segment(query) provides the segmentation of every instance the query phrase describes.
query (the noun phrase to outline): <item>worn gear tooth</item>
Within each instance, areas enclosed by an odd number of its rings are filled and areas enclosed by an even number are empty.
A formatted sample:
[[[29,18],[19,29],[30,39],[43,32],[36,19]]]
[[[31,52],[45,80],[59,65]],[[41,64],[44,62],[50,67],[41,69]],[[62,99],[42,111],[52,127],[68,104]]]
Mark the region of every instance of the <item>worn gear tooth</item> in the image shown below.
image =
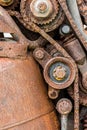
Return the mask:
[[[54,12],[49,18],[42,20],[39,19],[39,20],[36,18],[31,14],[32,15],[31,18],[32,22],[33,22],[39,25],[44,25],[48,24],[54,20],[57,15],[59,10],[59,6],[58,1],[54,0],[55,1],[51,1],[54,6]]]
[[[26,24],[26,28],[27,28],[35,32],[35,30],[31,28],[29,28],[29,21],[30,21],[38,25],[40,26],[38,27],[40,27],[47,32],[49,32],[55,29],[63,22],[64,18],[64,14],[62,8],[60,6],[58,1],[56,0],[21,0],[20,5],[20,12],[23,19]],[[39,6],[37,6],[38,1],[39,1],[39,5],[41,5],[41,7],[39,8],[38,8]],[[37,11],[38,9],[40,10],[38,11]],[[44,10],[44,14],[43,12]],[[34,3],[35,2],[37,3]],[[41,11],[40,9],[41,8]]]
[[[26,8],[29,13],[28,14],[29,18],[30,16],[31,21],[39,25],[44,25],[48,24],[54,20],[58,13],[59,9],[59,5],[57,0],[50,0],[51,3],[53,7],[53,10],[51,14],[49,14],[51,15],[47,17],[43,19],[44,18],[38,18],[34,16],[31,10],[30,5],[32,1],[30,0],[28,1],[26,1]]]

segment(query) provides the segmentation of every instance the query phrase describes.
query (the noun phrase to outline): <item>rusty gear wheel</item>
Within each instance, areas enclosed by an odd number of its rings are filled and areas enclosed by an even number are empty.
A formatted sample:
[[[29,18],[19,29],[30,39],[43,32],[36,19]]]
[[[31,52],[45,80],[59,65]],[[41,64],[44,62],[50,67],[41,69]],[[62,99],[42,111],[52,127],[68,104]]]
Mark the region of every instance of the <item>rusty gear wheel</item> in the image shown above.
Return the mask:
[[[0,5],[2,6],[7,10],[15,10],[15,9],[18,5],[20,2],[20,0],[12,0],[14,1],[10,4],[6,6],[2,4]]]
[[[49,0],[46,2],[46,0],[41,0],[43,1],[39,0],[28,0],[30,1],[26,1],[26,10],[28,13],[28,17],[30,17],[32,22],[33,22],[39,25],[40,24],[41,25],[46,24],[50,24],[48,23],[52,22],[53,18],[54,20],[59,10],[58,6],[59,8],[59,6],[57,1],[55,0],[52,1],[52,0],[51,1]],[[46,11],[47,10],[49,11]]]
[[[24,19],[25,22],[27,22],[27,25],[29,21],[31,21],[36,24],[40,26],[43,30],[44,28],[44,31],[49,32],[55,29],[61,24],[64,19],[64,15],[62,10],[57,1],[58,0],[24,0],[26,1],[22,0],[21,1],[21,5],[20,3],[21,14]],[[33,29],[32,31],[34,31]]]

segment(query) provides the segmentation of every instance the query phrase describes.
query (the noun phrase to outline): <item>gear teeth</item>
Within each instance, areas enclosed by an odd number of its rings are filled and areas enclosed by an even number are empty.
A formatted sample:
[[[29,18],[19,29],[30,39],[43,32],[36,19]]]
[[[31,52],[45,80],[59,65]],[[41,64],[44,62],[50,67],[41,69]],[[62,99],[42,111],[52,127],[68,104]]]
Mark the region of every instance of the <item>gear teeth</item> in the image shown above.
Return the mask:
[[[58,13],[59,9],[59,5],[57,0],[51,0],[51,1],[54,6],[54,11],[52,15],[48,18],[42,20],[38,19],[37,18],[33,16],[32,12],[30,12],[30,15],[31,21],[39,25],[45,25],[51,23],[56,17]]]
[[[32,8],[33,10],[33,5],[31,9],[30,3],[31,5],[32,0],[21,0],[20,5],[20,12],[22,17],[24,21],[23,23],[25,27],[26,25],[26,28],[30,30],[35,32],[35,30],[30,27],[29,28],[29,24],[30,20],[31,22],[36,24],[42,29],[46,32],[50,32],[54,30],[55,29],[60,26],[60,25],[64,20],[64,13],[60,5],[59,4],[58,0],[50,0],[50,3],[51,1],[54,8],[53,15],[51,11],[51,16],[49,13],[48,17],[49,16],[48,18],[43,17],[43,19],[39,18],[36,18],[34,14],[31,10]]]

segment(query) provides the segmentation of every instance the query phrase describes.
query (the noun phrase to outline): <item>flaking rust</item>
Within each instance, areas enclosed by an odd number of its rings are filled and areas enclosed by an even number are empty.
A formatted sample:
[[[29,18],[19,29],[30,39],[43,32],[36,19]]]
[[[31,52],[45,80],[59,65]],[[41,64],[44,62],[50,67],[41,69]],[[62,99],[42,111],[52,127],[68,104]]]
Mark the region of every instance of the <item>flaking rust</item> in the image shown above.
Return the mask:
[[[79,130],[87,130],[87,0],[25,0],[0,0],[0,89],[0,130],[15,130],[13,129],[22,130]],[[49,97],[53,101],[54,105],[49,101]],[[7,32],[10,36],[5,36]],[[55,111],[59,112],[56,115]],[[61,122],[60,124],[59,119]]]
[[[0,51],[0,89],[1,87],[0,96],[0,109],[1,107],[0,116],[0,130],[8,130],[6,129],[12,130],[16,129],[18,130],[22,129],[21,130],[25,129],[27,130],[32,129],[37,130],[46,129],[48,130],[53,129],[58,130],[59,128],[59,122],[57,121],[57,117],[54,111],[54,109],[52,103],[48,101],[47,93],[45,88],[45,84],[42,77],[38,66],[34,59],[33,60],[32,54],[27,54],[28,45],[27,41],[28,42],[19,29],[12,19],[5,10],[1,7],[0,8],[0,12],[2,13],[0,21],[2,25],[3,25],[1,30],[4,34],[4,31],[8,32],[14,36],[16,37],[11,39],[9,38],[1,38],[0,41],[0,48],[2,48]],[[5,30],[4,25],[4,23],[7,27]],[[7,23],[6,21],[6,16],[8,19]],[[45,124],[48,122],[49,126]]]

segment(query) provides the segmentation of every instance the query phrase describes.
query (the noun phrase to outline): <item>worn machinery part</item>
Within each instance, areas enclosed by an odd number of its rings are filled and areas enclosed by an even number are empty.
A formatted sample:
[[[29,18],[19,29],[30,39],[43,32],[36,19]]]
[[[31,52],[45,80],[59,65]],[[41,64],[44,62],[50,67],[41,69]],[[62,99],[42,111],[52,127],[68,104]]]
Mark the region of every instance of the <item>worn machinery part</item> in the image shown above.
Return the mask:
[[[15,9],[19,3],[20,0],[0,0],[0,5],[2,6],[7,10],[15,10]]]
[[[0,29],[1,32],[5,32],[13,34],[13,36],[14,36],[16,41],[20,41],[18,42],[22,44],[27,44],[29,42],[24,36],[16,24],[11,17],[7,12],[5,9],[0,6],[0,25],[1,31]]]
[[[51,55],[49,55],[47,51],[46,51],[42,48],[38,47],[40,48],[36,48],[33,52],[33,55],[36,61],[44,68],[47,62],[52,58]]]
[[[60,90],[54,89],[53,87],[49,86],[48,87],[48,95],[50,99],[54,99],[58,98]]]
[[[59,7],[57,6],[59,6],[57,1],[56,0],[50,1],[52,0],[41,0],[43,1],[39,0],[29,0],[31,1],[26,1],[26,6],[25,4],[26,11],[28,15],[27,17],[31,17],[31,21],[33,21],[33,22],[41,25],[46,24],[48,24],[53,21],[58,13],[59,9]]]
[[[87,0],[77,0],[78,6],[80,13],[84,19],[84,22],[87,26]]]
[[[87,90],[87,62],[86,55],[80,44],[78,40],[74,38],[71,42],[68,42],[64,43],[64,47],[67,51],[73,58],[76,62],[80,71],[82,75],[82,84],[85,90]]]
[[[43,31],[45,30],[43,30],[35,24],[30,21],[29,23],[27,19],[26,19],[26,23],[29,27],[34,28],[32,29],[39,33],[48,41],[54,46],[55,46],[58,51],[64,55],[64,57],[66,57],[72,60],[72,62],[74,62],[76,70],[76,76],[74,84],[74,96],[75,102],[74,107],[75,105],[74,114],[74,118],[75,116],[74,121],[74,129],[80,130],[79,129],[79,94],[78,79],[78,70],[76,65],[74,61],[73,60],[63,48],[51,37],[46,33]],[[23,16],[23,19],[25,19],[26,17],[27,16]]]
[[[79,39],[74,38],[68,41],[63,44],[65,49],[66,49],[67,52],[71,55],[78,65],[83,65],[86,59],[86,55],[83,49],[78,40]],[[74,48],[73,49],[73,47],[74,47]]]
[[[43,48],[36,48],[33,53],[34,58],[35,58],[44,69],[45,65],[48,61],[49,60],[52,58]],[[56,99],[58,96],[60,91],[59,90],[52,87],[48,85],[48,94],[49,98],[54,99]]]
[[[72,104],[70,100],[66,98],[63,98],[59,100],[56,106],[57,111],[61,114],[61,130],[67,130],[68,128],[68,116],[72,109]]]
[[[71,61],[66,58],[62,57],[55,57],[51,59],[46,63],[46,64],[44,68],[44,77],[47,83],[55,89],[63,89],[69,87],[71,85],[75,78],[75,68],[73,64],[72,63]]]
[[[20,58],[24,58],[28,55],[26,55],[28,46],[26,44],[22,44],[15,41],[9,39],[7,40],[4,39],[3,42],[1,39],[0,44],[0,57],[4,57],[7,58],[5,57],[16,58],[14,57],[19,58],[22,57]]]
[[[46,81],[49,85],[50,86],[55,89],[63,89],[69,87],[71,85],[75,78],[75,68],[73,64],[72,63],[71,61],[66,58],[62,57],[58,57],[60,56],[52,58],[53,57],[49,55],[45,50],[41,48],[36,48],[38,49],[35,49],[33,54],[34,54],[35,59],[40,63],[44,70],[44,77]]]
[[[0,116],[0,130],[6,130],[4,129],[15,130],[13,129],[21,130],[19,129],[24,130],[24,129],[29,130],[29,129],[48,130],[52,129],[53,130],[59,130],[59,125],[56,116],[54,112],[54,109],[51,103],[51,102],[48,101],[47,93],[45,89],[45,84],[40,73],[40,72],[39,68],[37,64],[34,60],[30,54],[27,58],[23,59],[21,59],[21,57],[18,59],[15,58],[15,60],[10,58],[0,58],[0,69],[1,67],[0,76],[0,100],[0,109],[1,107]],[[49,127],[48,125],[49,123]]]
[[[78,87],[78,71],[76,67],[76,78],[75,78],[75,82],[74,82],[74,89],[73,90],[74,91],[73,93],[74,93],[74,99],[75,99],[74,106],[75,108],[74,108],[74,130],[79,130],[79,87]],[[43,62],[43,61],[38,59],[38,57],[35,58],[44,67],[48,60],[51,59],[51,57],[45,53],[46,55],[44,55],[44,57],[43,57],[45,59],[45,62]],[[56,41],[54,42],[54,40],[52,38],[51,41],[53,41],[52,44],[55,43],[54,45],[56,48],[59,51],[64,54],[62,54],[69,57],[69,55],[67,55],[67,53],[65,51],[63,51],[63,49],[61,49],[60,45],[56,44]],[[36,48],[34,53],[34,57],[35,57],[35,52],[37,52],[38,51],[38,48],[37,49]],[[48,38],[49,38],[49,36],[47,38],[49,40]],[[55,44],[57,45],[55,46]],[[43,51],[43,49],[41,49]],[[58,47],[59,46],[59,47]],[[46,59],[47,58],[47,59]],[[72,58],[71,58],[72,59]]]
[[[27,0],[25,1],[21,0],[20,7],[21,14],[25,23],[27,23],[27,26],[26,25],[27,29],[29,24],[28,23],[31,21],[37,24],[38,25],[47,32],[49,32],[55,29],[62,23],[64,19],[64,15],[62,10],[57,1],[55,0],[54,1],[50,0],[46,1],[46,0],[40,1],[41,0],[36,0],[30,1],[32,0]],[[39,4],[43,5],[40,3],[44,3],[44,1],[45,1],[46,4],[45,4],[47,8],[47,10],[49,14],[48,16],[43,15],[45,14],[45,12],[39,12],[39,13],[38,15],[38,10],[37,5]],[[29,28],[30,30],[35,31],[35,29],[32,29],[30,26]],[[49,9],[53,11],[51,12],[50,14]],[[51,6],[49,6],[49,2],[51,5]],[[42,8],[45,7],[44,5]],[[51,7],[52,6],[52,9],[50,9]],[[31,3],[34,3],[34,5],[33,4]],[[35,8],[34,7],[32,6],[35,6]],[[31,9],[33,8],[34,8],[35,9]],[[39,15],[41,16],[38,16]],[[42,18],[39,18],[40,17]]]
[[[26,41],[24,37],[17,26],[6,12],[1,6],[0,8],[0,14],[1,12],[0,19],[0,25],[2,25],[3,25],[1,29],[5,31],[10,31],[8,30],[10,26],[10,29],[11,33],[16,33],[18,36],[20,42],[16,41],[0,41],[3,48],[1,48],[2,54],[0,54],[0,80],[1,80],[0,85],[1,88],[0,93],[0,109],[1,107],[0,116],[0,130],[10,129],[9,130],[15,129],[19,129],[23,130],[24,128],[27,130],[34,128],[33,129],[43,130],[46,129],[51,130],[49,129],[57,130],[59,129],[59,125],[52,105],[48,100],[44,82],[41,76],[38,66],[30,54],[28,57],[27,53],[26,48],[27,50],[26,44],[27,46]],[[49,127],[45,125],[48,121],[49,125],[50,123]],[[26,57],[22,58],[21,54]],[[12,53],[13,57],[10,56],[12,51]],[[8,28],[4,28],[4,25],[7,27]],[[31,73],[33,75],[30,77]],[[2,20],[3,20],[3,24],[2,24]],[[43,104],[45,105],[43,108]],[[7,57],[6,55],[7,52]]]
[[[58,51],[53,45],[49,44],[48,43],[45,49],[52,57],[57,57],[58,56],[62,57],[63,55],[60,53]]]
[[[79,12],[77,4],[77,1],[75,0],[67,0],[67,3],[68,7],[73,19],[74,19],[75,23],[77,26],[80,32],[85,39],[87,43],[87,34],[84,29],[81,18]],[[72,7],[72,3],[73,1],[73,5]],[[73,7],[74,5],[74,9]]]
[[[17,42],[22,44],[26,44],[29,48],[30,49],[35,49],[37,47],[45,45],[43,44],[49,42],[42,37],[38,37],[40,38],[34,41],[30,41],[29,39],[25,38],[25,37],[20,30],[13,20],[5,10],[1,7],[0,8],[0,13],[1,11],[0,19],[1,17],[0,22],[0,28],[1,32],[5,32],[12,33],[14,37],[14,33],[16,36]],[[10,13],[14,15],[15,13],[16,15],[16,16],[21,18],[20,14],[17,12],[10,11]]]
[[[76,119],[75,119],[75,128],[79,129],[77,128],[78,126],[77,125],[78,125],[78,118],[79,116],[78,116],[78,104],[79,102],[78,102],[78,98],[79,96],[78,96],[78,76],[76,75],[76,77],[77,79],[75,80],[75,87],[74,87],[74,92],[75,92],[74,95],[76,100],[75,100],[75,115],[77,116],[75,117]],[[55,46],[57,46],[57,49],[58,49],[58,47],[55,41],[52,38],[49,37],[49,35],[46,35],[44,36],[49,41],[49,38],[52,39],[51,44],[52,42],[55,43]],[[65,53],[65,51],[62,49],[62,51],[61,52],[63,52],[63,54],[67,57],[68,57],[67,53]],[[39,29],[39,31],[42,31],[42,32],[40,32],[42,34],[43,33],[43,30],[41,30]],[[59,46],[59,51],[61,47]],[[45,35],[46,33],[44,33]],[[48,36],[47,38],[46,36]],[[31,24],[31,23],[29,25]],[[69,58],[71,58],[69,57]],[[77,90],[75,91],[75,90]],[[37,28],[38,29],[38,28]],[[37,31],[38,32],[38,31]],[[42,35],[43,36],[43,35]],[[76,67],[76,66],[75,67]],[[77,121],[76,121],[77,120]],[[77,127],[76,126],[77,126]]]
[[[74,110],[74,130],[79,130],[79,88],[78,79],[79,81],[78,76],[78,70],[76,65],[74,61],[69,55],[58,43],[59,42],[57,42],[45,32],[43,31],[45,30],[43,30],[35,24],[31,22],[29,22],[29,26],[34,29],[36,30],[36,32],[40,33],[48,42],[49,40],[49,43],[53,45],[58,51],[64,55],[64,57],[68,58],[74,63],[76,72],[76,75],[74,83],[74,100],[75,98],[74,105],[75,109]]]
[[[70,12],[68,8],[67,4],[65,0],[58,0],[66,16],[68,20],[76,35],[86,50],[87,50],[87,43],[85,39],[79,30],[76,24],[75,25],[75,21],[74,21]]]
[[[72,109],[72,104],[70,100],[66,98],[63,98],[61,99],[57,102],[56,107],[57,111],[62,115],[66,115],[70,113]]]
[[[67,24],[62,24],[59,29],[59,33],[60,35],[65,36],[71,33],[71,27]]]
[[[36,48],[33,53],[34,57],[40,64],[44,69],[45,64],[48,62],[49,59],[50,61],[51,57],[46,51],[43,50],[45,49],[40,48]],[[57,89],[54,89],[54,88],[48,85],[48,95],[50,99],[55,99],[59,96],[59,92],[61,92]]]

